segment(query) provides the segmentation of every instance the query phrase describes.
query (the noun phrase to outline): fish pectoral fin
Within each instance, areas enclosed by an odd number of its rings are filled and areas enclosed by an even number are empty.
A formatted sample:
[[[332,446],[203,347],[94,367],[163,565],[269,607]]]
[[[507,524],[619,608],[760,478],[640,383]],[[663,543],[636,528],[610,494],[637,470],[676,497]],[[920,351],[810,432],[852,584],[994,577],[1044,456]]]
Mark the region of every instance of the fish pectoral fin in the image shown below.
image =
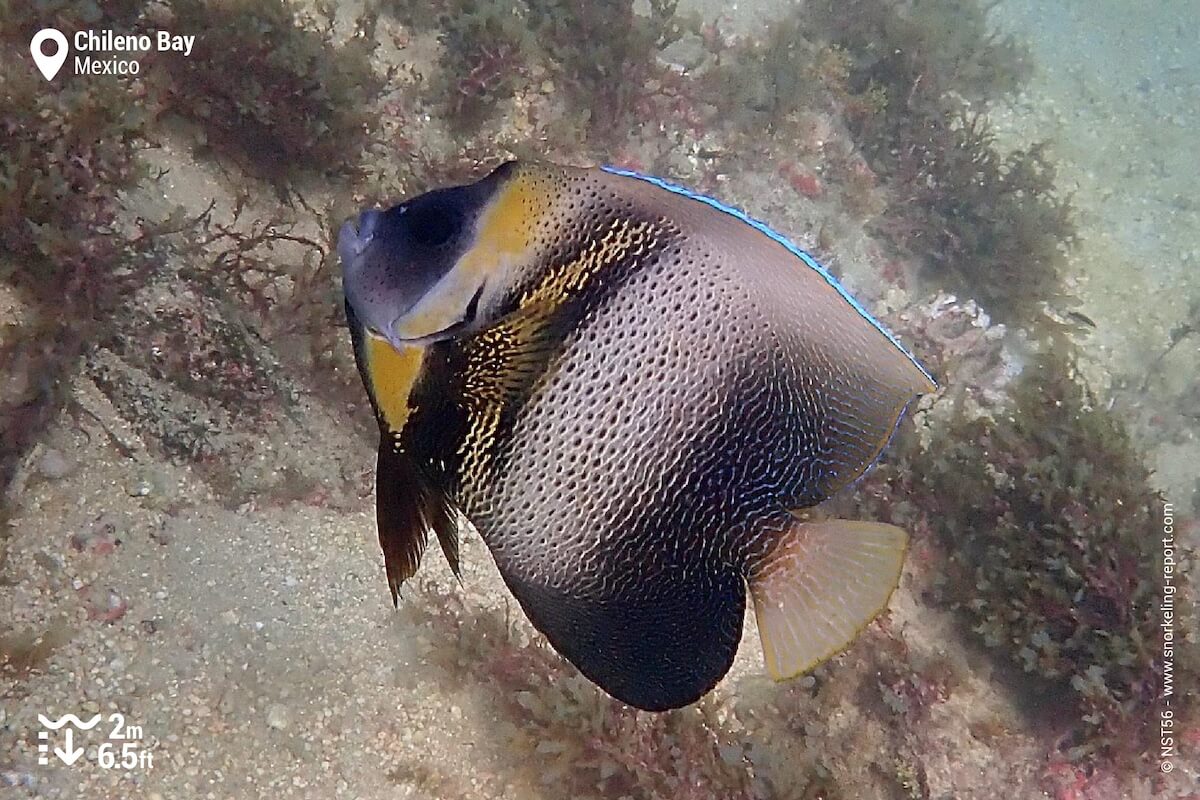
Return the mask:
[[[886,605],[899,580],[908,539],[906,532],[896,526],[880,523],[829,519],[817,521],[797,521],[782,536],[775,550],[751,570],[749,583],[768,672],[775,680],[784,680],[808,671],[845,648]]]
[[[389,441],[381,439],[378,452],[376,484],[378,536],[384,557],[387,580],[393,603],[397,606],[400,585],[415,574],[427,544],[430,530],[434,531],[455,575],[459,577],[458,522],[456,514],[446,498],[434,488],[411,460],[395,450]]]
[[[564,319],[548,303],[533,303],[521,309],[477,335],[470,343],[464,393],[470,402],[501,407],[523,401],[535,381],[543,372],[547,363],[559,347],[569,328]]]

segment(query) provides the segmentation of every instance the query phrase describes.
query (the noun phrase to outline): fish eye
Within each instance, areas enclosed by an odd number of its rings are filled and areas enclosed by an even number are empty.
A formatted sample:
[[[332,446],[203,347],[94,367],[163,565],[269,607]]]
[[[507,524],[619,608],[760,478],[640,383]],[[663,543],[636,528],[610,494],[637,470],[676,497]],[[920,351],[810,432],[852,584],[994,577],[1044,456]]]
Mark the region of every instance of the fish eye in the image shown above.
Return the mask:
[[[444,202],[421,203],[409,208],[405,220],[411,241],[421,247],[436,248],[445,245],[458,231],[461,226],[462,218],[461,213],[450,204]]]

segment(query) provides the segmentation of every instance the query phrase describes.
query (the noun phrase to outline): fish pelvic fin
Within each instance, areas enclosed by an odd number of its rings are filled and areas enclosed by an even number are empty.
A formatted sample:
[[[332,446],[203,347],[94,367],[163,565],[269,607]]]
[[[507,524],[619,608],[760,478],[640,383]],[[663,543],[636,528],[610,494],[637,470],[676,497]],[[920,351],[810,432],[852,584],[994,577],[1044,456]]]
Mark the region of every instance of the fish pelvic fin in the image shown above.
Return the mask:
[[[462,579],[460,564],[459,541],[459,525],[456,514],[452,509],[446,508],[447,514],[446,518],[439,521],[433,528],[444,556],[453,574],[461,585]]]
[[[398,607],[400,585],[416,573],[428,541],[429,531],[434,531],[455,576],[460,578],[459,549],[459,529],[457,515],[447,498],[435,489],[414,463],[386,439],[381,439],[378,454],[376,484],[378,536],[384,557],[386,576],[393,604]]]
[[[817,521],[795,521],[780,537],[774,550],[750,570],[749,583],[767,669],[774,680],[785,680],[808,671],[843,650],[883,610],[899,581],[908,540],[905,530],[883,523],[829,519]]]

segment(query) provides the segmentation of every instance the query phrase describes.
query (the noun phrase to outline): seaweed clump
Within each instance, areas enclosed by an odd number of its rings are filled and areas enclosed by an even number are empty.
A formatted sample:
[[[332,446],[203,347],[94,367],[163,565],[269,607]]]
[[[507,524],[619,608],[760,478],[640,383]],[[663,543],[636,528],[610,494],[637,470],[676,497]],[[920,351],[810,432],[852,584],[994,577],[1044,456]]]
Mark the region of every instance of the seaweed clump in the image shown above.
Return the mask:
[[[629,118],[652,76],[656,74],[658,53],[681,36],[691,20],[676,13],[677,0],[650,0],[640,11],[633,0],[603,0],[586,4],[559,0],[525,0],[521,4],[489,0],[443,0],[431,5],[396,0],[386,6],[399,21],[418,30],[437,30],[441,46],[440,71],[431,83],[435,96],[444,105],[446,122],[457,132],[471,132],[495,115],[500,105],[513,98],[521,87],[532,84],[543,92],[562,93],[567,115],[579,123],[574,129],[604,136],[616,132]]]
[[[977,299],[998,322],[1027,326],[1044,321],[1044,303],[1069,303],[1062,281],[1063,255],[1076,236],[1071,204],[1055,192],[1055,170],[1042,143],[1001,155],[981,108],[1018,90],[1029,72],[1027,52],[1017,43],[988,29],[986,5],[945,0],[894,3],[883,0],[824,1],[805,5],[802,32],[814,41],[826,42],[842,56],[838,68],[822,74],[843,109],[852,135],[873,170],[890,184],[890,198],[881,231],[903,251],[919,259],[928,274],[946,289]]]
[[[844,82],[848,69],[845,53],[833,47],[821,51],[813,39],[811,22],[807,15],[796,11],[774,19],[761,38],[740,40],[733,47],[725,47],[722,35],[714,27],[707,37],[713,44],[716,62],[702,73],[701,82],[707,94],[723,113],[737,120],[739,128],[759,128],[765,125],[774,132],[784,132],[795,115],[825,105],[827,90]]]
[[[435,91],[445,106],[445,117],[451,128],[459,132],[473,131],[494,114],[497,106],[513,97],[519,86],[526,82],[532,41],[525,24],[511,4],[497,3],[477,4],[468,0],[452,13],[442,16],[440,38],[442,49],[439,64],[442,70],[441,80],[435,84]]]
[[[140,136],[145,112],[129,102],[122,87],[105,81],[75,82],[56,92],[45,92],[25,65],[7,64],[0,78],[0,102],[8,110],[0,124],[0,182],[5,190],[0,196],[0,240],[11,263],[0,276],[40,295],[64,293],[91,303],[101,302],[100,294],[112,294],[108,271],[124,243],[112,230],[118,209],[117,192],[133,185],[141,175],[133,160],[136,142]]]
[[[681,37],[691,21],[677,14],[678,0],[647,0],[644,14],[636,10],[634,0],[604,0],[600,2],[580,3],[569,0],[527,0],[531,27],[537,40],[543,44],[555,84],[565,90],[570,105],[587,113],[593,130],[602,133],[615,131],[633,109],[635,99],[645,91],[646,83],[655,71],[658,53]]]
[[[1002,416],[962,419],[947,426],[938,440],[905,467],[928,524],[947,554],[937,593],[968,616],[973,630],[989,646],[1003,651],[1022,669],[1069,689],[1081,712],[1069,755],[1078,758],[1105,756],[1120,764],[1144,759],[1157,736],[1159,687],[1162,679],[1158,604],[1161,546],[1153,532],[1160,527],[1163,500],[1150,486],[1148,473],[1119,420],[1096,405],[1074,376],[1068,356],[1050,354],[1039,357],[1012,386],[1012,408]],[[1195,666],[1180,658],[1179,672],[1195,672]]]
[[[1028,327],[1045,321],[1045,303],[1063,306],[1072,303],[1063,286],[1064,253],[1074,245],[1076,232],[1071,205],[1055,191],[1056,169],[1046,156],[1045,142],[1001,156],[997,151],[985,117],[956,112],[936,126],[929,125],[901,158],[889,167],[895,191],[885,213],[884,232],[905,251],[920,258],[926,270],[946,289],[975,298],[1000,322]]]
[[[188,58],[166,55],[162,62],[169,80],[163,88],[165,110],[201,124],[209,147],[230,157],[245,172],[283,186],[306,170],[343,175],[353,172],[367,143],[374,102],[382,91],[383,81],[374,72],[370,58],[375,46],[374,17],[368,14],[358,19],[358,33],[342,46],[333,45],[331,29],[315,30],[298,23],[293,5],[283,0],[178,0],[170,5],[171,25],[179,30],[203,31]],[[228,80],[229,69],[238,69],[238,80]]]
[[[109,17],[81,19],[76,8],[46,20],[34,8],[6,7],[0,66],[0,104],[5,110],[0,127],[0,281],[12,288],[31,313],[23,324],[5,319],[0,344],[0,372],[7,378],[0,399],[0,488],[9,482],[16,462],[65,399],[65,379],[99,324],[116,308],[137,277],[131,261],[138,247],[118,232],[119,193],[134,187],[143,176],[135,158],[150,110],[146,101],[131,96],[125,83],[114,80],[64,81],[51,92],[25,55],[31,34],[48,23],[68,28],[76,22],[104,23]],[[122,4],[113,4],[122,19],[134,12]]]
[[[761,38],[725,38],[714,31],[704,39],[715,60],[698,73],[697,83],[706,101],[719,110],[714,125],[736,121],[736,130],[768,130],[778,145],[802,153],[825,151],[831,175],[844,182],[847,207],[856,214],[880,212],[871,191],[877,180],[886,188],[886,203],[874,227],[906,257],[918,262],[932,282],[956,294],[976,299],[996,321],[1028,327],[1046,326],[1045,304],[1070,304],[1063,282],[1064,256],[1076,235],[1071,204],[1055,190],[1055,170],[1043,142],[1005,154],[998,148],[985,115],[990,104],[1019,90],[1029,72],[1028,54],[1019,43],[990,29],[985,3],[956,0],[816,0],[796,6],[773,21]],[[829,147],[832,132],[816,133],[820,114],[844,118],[854,148]],[[744,149],[762,146],[746,137]]]

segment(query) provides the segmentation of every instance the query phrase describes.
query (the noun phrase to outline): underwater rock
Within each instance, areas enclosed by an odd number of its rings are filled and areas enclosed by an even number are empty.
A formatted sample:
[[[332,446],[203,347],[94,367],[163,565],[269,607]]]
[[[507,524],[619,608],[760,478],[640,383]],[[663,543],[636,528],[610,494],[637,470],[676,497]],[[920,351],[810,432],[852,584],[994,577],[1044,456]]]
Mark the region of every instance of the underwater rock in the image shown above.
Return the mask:
[[[268,344],[244,321],[243,312],[212,296],[204,287],[180,275],[163,274],[132,297],[126,313],[114,320],[111,335],[92,349],[84,371],[133,429],[172,461],[193,465],[230,506],[240,505],[253,496],[277,500],[349,504],[358,496],[344,476],[354,474],[343,466],[341,455],[314,444],[310,426],[322,426],[325,431],[339,424],[284,373]],[[161,494],[154,480],[129,486],[136,495]]]

